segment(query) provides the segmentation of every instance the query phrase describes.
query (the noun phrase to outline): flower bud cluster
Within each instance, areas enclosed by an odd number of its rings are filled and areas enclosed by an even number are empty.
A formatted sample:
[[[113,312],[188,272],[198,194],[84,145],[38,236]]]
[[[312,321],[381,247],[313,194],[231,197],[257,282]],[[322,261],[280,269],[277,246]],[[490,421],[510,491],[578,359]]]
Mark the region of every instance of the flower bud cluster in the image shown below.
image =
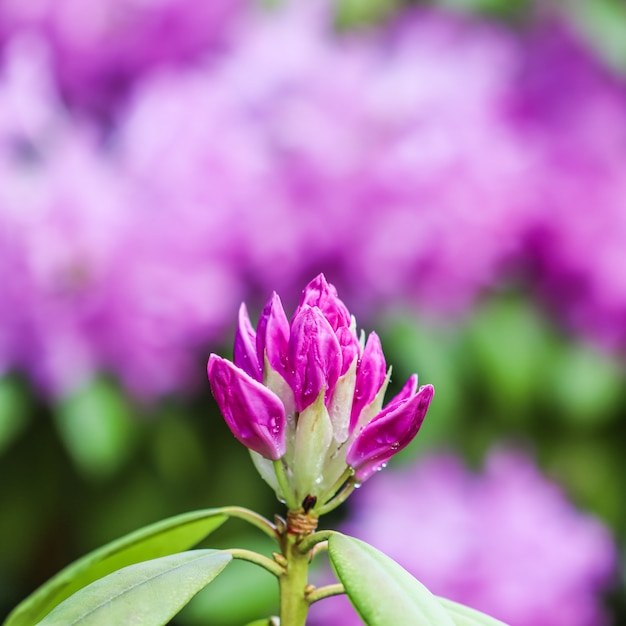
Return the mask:
[[[383,408],[383,398],[390,379],[379,337],[373,332],[365,339],[364,333],[357,334],[356,323],[332,285],[320,274],[306,286],[292,320],[288,321],[279,297],[275,292],[266,304],[255,331],[245,305],[241,305],[232,363],[212,353],[208,363],[208,375],[212,391],[229,427],[237,439],[250,449],[257,469],[290,509],[322,510],[346,483],[359,484],[385,465],[389,458],[408,444],[418,432],[435,391],[430,384],[417,389],[417,375],[412,375],[398,394]]]

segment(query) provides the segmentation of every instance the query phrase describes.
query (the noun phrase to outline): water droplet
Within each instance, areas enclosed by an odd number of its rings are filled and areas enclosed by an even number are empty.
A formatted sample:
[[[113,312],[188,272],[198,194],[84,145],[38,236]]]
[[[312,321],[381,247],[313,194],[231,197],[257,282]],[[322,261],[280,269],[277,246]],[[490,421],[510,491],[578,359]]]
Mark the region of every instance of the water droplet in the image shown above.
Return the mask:
[[[380,469],[383,469],[387,467],[387,463],[385,462],[386,463],[382,463],[380,467]]]
[[[362,483],[360,482],[356,482],[354,486],[355,489],[359,489],[361,487]]]
[[[400,444],[399,442],[395,442],[389,447],[393,450],[398,450],[400,446]]]
[[[322,478],[323,477],[319,476],[314,480],[315,484],[319,484],[318,485],[322,483]]]
[[[279,419],[278,417],[272,417],[270,420],[270,429],[273,435],[274,434],[279,434],[280,430]]]

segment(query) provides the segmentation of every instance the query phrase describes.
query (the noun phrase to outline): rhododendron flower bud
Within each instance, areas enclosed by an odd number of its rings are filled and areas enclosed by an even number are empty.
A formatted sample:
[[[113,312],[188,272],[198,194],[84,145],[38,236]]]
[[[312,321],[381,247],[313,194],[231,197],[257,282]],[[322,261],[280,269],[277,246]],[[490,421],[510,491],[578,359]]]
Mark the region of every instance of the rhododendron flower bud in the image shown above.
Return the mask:
[[[249,448],[257,469],[291,510],[319,515],[337,506],[357,484],[367,479],[413,439],[422,423],[434,392],[430,384],[417,390],[417,375],[411,376],[399,394],[383,409],[383,399],[390,378],[379,338],[375,333],[357,335],[356,322],[323,275],[319,275],[305,288],[293,318],[289,322],[278,295],[274,293],[263,310],[255,332],[244,304],[240,309],[234,349],[234,364],[214,355],[210,357],[208,371],[211,388],[229,427],[237,439]]]
[[[366,480],[373,472],[383,468],[386,464],[390,457],[408,445],[416,435],[425,417],[428,408],[434,394],[434,388],[430,385],[425,385],[416,393],[407,394],[402,392],[397,396],[376,416],[367,424],[363,428],[348,450],[346,460],[349,465],[356,470],[355,474],[358,480]],[[416,381],[415,375],[406,383],[405,388],[411,385],[414,389]]]
[[[232,432],[241,443],[265,457],[271,459],[279,459],[285,454],[285,417],[284,406],[274,394],[243,371],[228,361],[215,355],[211,355],[207,370],[213,394]]]

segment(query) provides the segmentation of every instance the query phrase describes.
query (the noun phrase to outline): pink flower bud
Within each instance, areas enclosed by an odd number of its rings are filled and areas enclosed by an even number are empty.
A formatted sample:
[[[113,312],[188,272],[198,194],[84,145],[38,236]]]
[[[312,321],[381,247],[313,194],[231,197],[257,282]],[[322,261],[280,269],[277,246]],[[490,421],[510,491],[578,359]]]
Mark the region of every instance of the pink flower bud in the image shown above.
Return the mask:
[[[339,299],[335,287],[327,282],[324,274],[320,274],[315,278],[304,289],[301,297],[300,304],[296,312],[296,316],[303,307],[308,306],[319,308],[324,316],[328,321],[334,331],[343,326],[349,327],[351,322],[350,314],[344,303]]]
[[[288,375],[289,365],[287,359],[287,351],[290,331],[289,324],[280,299],[277,293],[273,292],[262,313],[257,326],[256,343],[259,363],[263,364],[265,355],[271,368],[281,374],[285,379]]]
[[[358,340],[353,330],[347,327],[340,327],[337,331],[337,337],[341,348],[342,356],[342,367],[339,375],[344,375],[350,367],[355,358],[358,358],[360,348]]]
[[[268,459],[277,460],[285,454],[286,444],[285,428],[286,424],[284,405],[275,394],[234,364],[214,354],[210,355],[207,369],[211,390],[224,417],[232,433],[242,444]]]
[[[342,357],[340,344],[330,324],[319,308],[305,305],[298,312],[291,323],[291,333],[288,350],[289,360],[292,369],[290,382],[295,398],[297,411],[302,411],[316,400],[323,388],[325,392],[325,400],[331,395],[341,371]]]
[[[414,384],[409,380],[399,395],[394,399],[360,431],[347,451],[346,460],[347,464],[355,470],[355,478],[361,482],[367,479],[376,471],[382,468],[391,457],[408,445],[419,431],[434,393],[434,388],[430,385],[423,386],[416,394],[406,397],[406,390],[410,384]]]
[[[233,360],[236,366],[243,370],[254,379],[258,381],[262,381],[262,360],[260,364],[257,357],[256,342],[256,333],[250,321],[246,306],[242,303],[239,310],[238,326],[236,331],[234,343]]]
[[[362,409],[373,401],[384,382],[386,377],[386,364],[380,341],[376,333],[372,332],[369,336],[360,359],[357,366],[356,383],[350,422],[350,431],[352,431],[356,425]]]

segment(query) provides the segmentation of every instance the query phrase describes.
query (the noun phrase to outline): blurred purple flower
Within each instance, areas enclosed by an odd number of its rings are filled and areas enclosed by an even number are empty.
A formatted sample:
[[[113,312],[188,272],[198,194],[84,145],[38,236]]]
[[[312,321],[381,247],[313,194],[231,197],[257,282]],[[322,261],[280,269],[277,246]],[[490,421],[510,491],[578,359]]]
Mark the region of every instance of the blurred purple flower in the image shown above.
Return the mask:
[[[427,307],[462,310],[481,288],[491,285],[504,262],[517,251],[521,228],[526,225],[518,200],[527,186],[525,153],[505,114],[513,75],[519,62],[518,44],[510,34],[484,24],[431,13],[408,13],[393,27],[365,34],[333,33],[329,14],[314,4],[295,3],[287,9],[252,18],[239,31],[239,45],[207,70],[164,75],[143,83],[121,129],[118,145],[129,170],[154,183],[156,192],[181,204],[200,203],[226,211],[238,225],[240,244],[232,251],[252,282],[287,293],[313,271],[326,271],[359,309],[402,295]]]
[[[472,474],[452,455],[431,456],[406,469],[388,471],[368,483],[368,487],[353,498],[354,510],[342,530],[372,544],[396,560],[420,580],[434,593],[479,609],[514,626],[599,626],[605,623],[599,596],[611,581],[617,562],[616,548],[609,532],[597,519],[577,511],[567,500],[559,487],[542,476],[529,458],[520,453],[500,450],[489,454],[482,474]],[[361,624],[346,599],[331,599],[314,606],[313,617],[316,623],[346,626]]]
[[[520,87],[513,100],[513,124],[523,137],[533,165],[529,215],[534,215],[527,227],[530,245],[527,252],[541,290],[569,328],[590,335],[606,348],[623,349],[626,345],[626,275],[623,270],[626,265],[626,154],[626,81],[607,69],[582,42],[561,25],[551,25],[540,31],[529,41],[520,78]]]
[[[131,85],[147,71],[159,66],[195,61],[217,47],[224,44],[234,17],[241,13],[246,0],[212,0],[208,2],[197,2],[193,0],[160,0],[149,2],[141,0],[100,0],[94,3],[86,3],[80,0],[5,0],[0,3],[0,37],[6,39],[26,33],[35,34],[48,44],[53,60],[53,69],[64,93],[73,104],[78,104],[100,114],[108,114]]]
[[[27,42],[10,46],[0,87],[0,171],[3,183],[0,189],[0,368],[24,370],[44,389],[57,395],[70,392],[100,372],[113,371],[129,389],[143,396],[163,393],[194,379],[195,366],[192,348],[229,325],[231,309],[241,297],[240,286],[229,266],[210,245],[207,220],[200,214],[174,212],[174,205],[154,206],[139,187],[134,187],[112,158],[99,146],[91,130],[69,119],[45,81],[45,62],[40,49]],[[228,236],[224,230],[211,236],[222,241]]]

